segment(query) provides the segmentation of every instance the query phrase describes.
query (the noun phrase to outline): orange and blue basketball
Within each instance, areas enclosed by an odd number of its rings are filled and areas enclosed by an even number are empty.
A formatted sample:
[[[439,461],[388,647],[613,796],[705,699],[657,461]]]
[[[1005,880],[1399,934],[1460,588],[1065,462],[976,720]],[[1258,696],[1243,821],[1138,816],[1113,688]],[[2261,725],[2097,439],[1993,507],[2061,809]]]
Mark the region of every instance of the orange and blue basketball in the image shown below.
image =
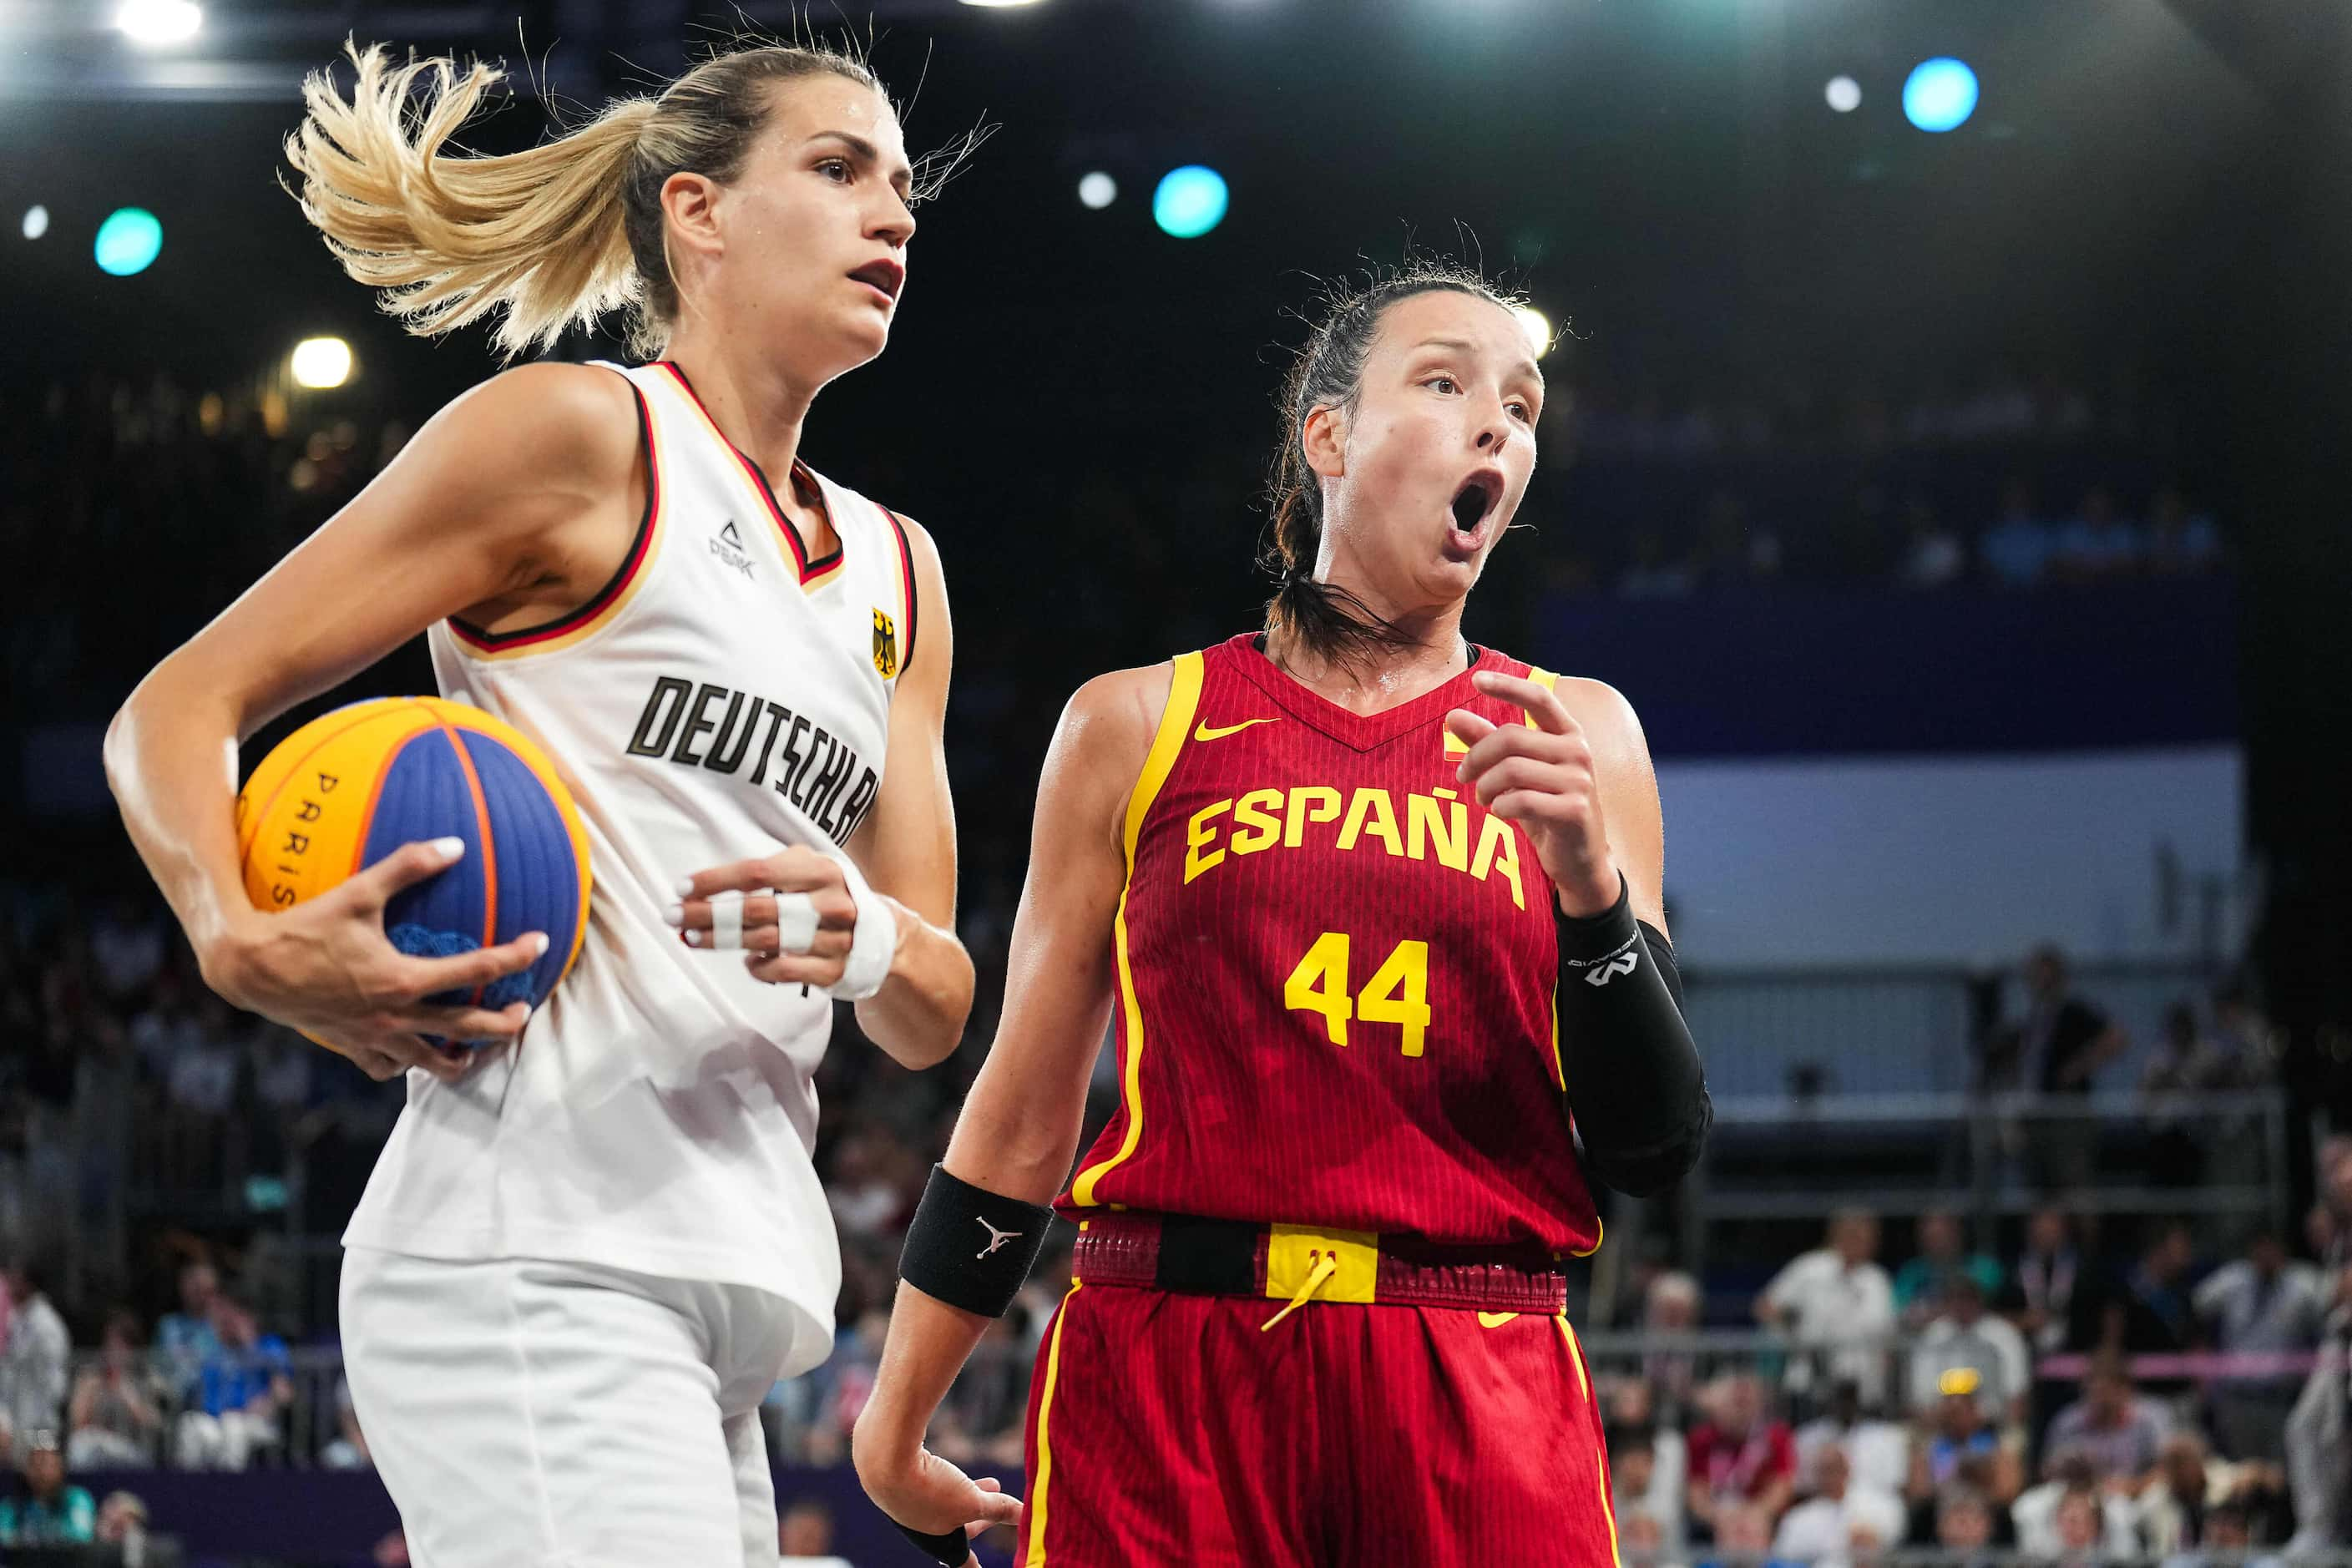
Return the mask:
[[[537,963],[475,993],[445,993],[432,1002],[501,1008],[519,1000],[540,1005],[567,972],[584,939],[591,887],[587,839],[575,805],[545,752],[512,726],[473,707],[436,698],[399,697],[363,701],[331,711],[303,726],[272,750],[250,775],[236,804],[238,845],[248,897],[258,910],[282,910],[327,890],[409,842],[453,837],[465,840],[466,853],[452,867],[395,894],[383,913],[386,934],[401,951],[424,957],[448,956],[509,942],[535,930],[549,935],[549,951]]]

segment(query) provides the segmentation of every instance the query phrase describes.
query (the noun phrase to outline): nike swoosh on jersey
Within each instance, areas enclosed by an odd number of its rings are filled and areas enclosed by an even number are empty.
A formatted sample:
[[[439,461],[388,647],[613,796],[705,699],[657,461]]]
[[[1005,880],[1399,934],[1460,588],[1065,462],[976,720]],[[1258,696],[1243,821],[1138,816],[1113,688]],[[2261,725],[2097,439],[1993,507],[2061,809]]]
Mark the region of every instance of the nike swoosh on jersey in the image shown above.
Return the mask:
[[[1476,1316],[1482,1328],[1491,1329],[1511,1321],[1520,1314],[1514,1312],[1505,1312],[1497,1313],[1479,1311]]]
[[[1226,736],[1255,724],[1277,721],[1279,716],[1270,716],[1246,720],[1234,725],[1213,728],[1202,723],[1196,727],[1193,738],[1198,742],[1208,742]]]

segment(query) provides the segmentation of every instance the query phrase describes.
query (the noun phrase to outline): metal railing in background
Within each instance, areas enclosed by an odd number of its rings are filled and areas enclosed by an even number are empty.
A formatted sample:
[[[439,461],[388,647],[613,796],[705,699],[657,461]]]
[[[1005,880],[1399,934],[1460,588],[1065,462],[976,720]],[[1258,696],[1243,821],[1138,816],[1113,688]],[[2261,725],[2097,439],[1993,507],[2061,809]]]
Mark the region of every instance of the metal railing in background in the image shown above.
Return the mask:
[[[2283,1092],[2266,1089],[2186,1096],[2125,1094],[2033,1096],[1945,1093],[1720,1097],[1716,1101],[1717,1125],[1702,1163],[1680,1192],[1690,1267],[1702,1265],[1709,1229],[1747,1222],[1811,1220],[1856,1205],[1892,1217],[1950,1209],[1976,1221],[1979,1237],[1990,1237],[1995,1222],[2056,1198],[2074,1213],[2175,1217],[2210,1222],[2219,1233],[2266,1221],[2291,1236],[2288,1106]]]
[[[1809,968],[1711,969],[1694,954],[1685,992],[1685,1009],[1718,1097],[1961,1092],[1975,1086],[1976,1046],[1989,1029],[2023,1011],[2016,979],[2004,972],[1928,965]],[[2102,1085],[2123,1089],[2137,1082],[2168,1006],[2182,1000],[2204,1004],[2218,975],[2211,965],[2188,959],[2080,964],[2074,970],[2072,990],[2121,1025],[2133,1047],[2101,1074]]]

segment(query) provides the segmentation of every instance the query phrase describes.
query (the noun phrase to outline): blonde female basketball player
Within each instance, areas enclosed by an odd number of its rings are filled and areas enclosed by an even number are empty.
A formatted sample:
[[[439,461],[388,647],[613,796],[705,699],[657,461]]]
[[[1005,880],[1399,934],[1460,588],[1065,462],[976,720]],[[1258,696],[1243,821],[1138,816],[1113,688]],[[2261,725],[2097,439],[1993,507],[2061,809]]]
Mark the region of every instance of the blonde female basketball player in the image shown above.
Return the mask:
[[[970,1006],[972,968],[952,932],[954,837],[940,737],[951,649],[940,565],[926,534],[798,461],[802,423],[818,389],[883,351],[904,279],[917,188],[894,108],[864,64],[817,49],[765,46],[709,59],[653,98],[620,102],[562,140],[506,158],[442,155],[496,73],[362,55],[351,97],[316,78],[290,154],[306,213],[352,274],[426,333],[505,310],[498,340],[514,351],[625,302],[656,363],[635,369],[548,363],[507,372],[444,409],[362,495],[143,682],[110,727],[107,764],[131,832],[224,996],[322,1039],[379,1079],[405,1070],[409,1102],[347,1232],[341,1322],[357,1408],[419,1564],[772,1563],[777,1524],[755,1406],[771,1384],[826,1354],[840,1261],[810,1154],[818,1111],[812,1086],[836,997],[856,1000],[862,1028],[897,1060],[919,1068],[953,1049]],[[425,631],[442,690],[517,723],[558,760],[586,819],[595,893],[583,956],[537,1016],[429,1005],[425,998],[525,967],[545,937],[435,962],[399,954],[381,929],[387,897],[450,863],[445,848],[415,843],[324,897],[268,917],[247,907],[232,834],[235,745],[273,717]],[[436,1053],[419,1035],[493,1041],[478,1060]]]

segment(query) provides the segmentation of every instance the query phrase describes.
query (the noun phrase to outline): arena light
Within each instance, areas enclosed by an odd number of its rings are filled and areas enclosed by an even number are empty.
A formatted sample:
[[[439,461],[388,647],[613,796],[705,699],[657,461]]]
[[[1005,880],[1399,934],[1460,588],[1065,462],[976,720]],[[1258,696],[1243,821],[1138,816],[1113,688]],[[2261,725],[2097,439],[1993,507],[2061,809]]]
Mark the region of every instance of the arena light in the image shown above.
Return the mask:
[[[1078,183],[1077,194],[1082,205],[1090,210],[1102,210],[1117,200],[1118,189],[1116,181],[1108,173],[1095,171],[1084,175]]]
[[[1513,312],[1527,335],[1536,355],[1539,359],[1549,353],[1553,342],[1552,328],[1544,313],[1531,306],[1519,305],[1513,308]]]
[[[132,41],[146,46],[161,46],[185,42],[201,29],[204,15],[200,6],[186,0],[127,0],[116,10],[115,26]]]
[[[1218,173],[1202,165],[1186,165],[1172,170],[1161,178],[1154,195],[1153,213],[1156,223],[1165,232],[1177,238],[1201,237],[1215,228],[1226,214],[1229,199],[1228,184]]]
[[[1971,68],[1957,58],[1940,57],[1923,61],[1911,71],[1903,92],[1904,111],[1909,121],[1923,132],[1937,133],[1952,131],[1967,121],[1977,106],[1979,90],[1978,79]]]
[[[961,0],[964,5],[984,8],[1011,8],[1035,4],[1038,0]]]
[[[349,342],[336,336],[321,336],[303,340],[293,349],[289,365],[295,383],[306,388],[323,390],[342,386],[350,378],[354,362]]]
[[[1832,110],[1842,114],[1851,112],[1859,107],[1862,100],[1862,91],[1859,85],[1852,77],[1841,74],[1830,79],[1824,89],[1825,101]]]
[[[93,248],[94,258],[100,268],[113,276],[127,277],[142,271],[155,260],[163,242],[163,226],[153,214],[141,207],[124,207],[112,212],[99,227]]]
[[[49,226],[49,214],[45,205],[36,205],[26,210],[22,219],[21,229],[24,237],[28,240],[37,240],[46,234]]]

